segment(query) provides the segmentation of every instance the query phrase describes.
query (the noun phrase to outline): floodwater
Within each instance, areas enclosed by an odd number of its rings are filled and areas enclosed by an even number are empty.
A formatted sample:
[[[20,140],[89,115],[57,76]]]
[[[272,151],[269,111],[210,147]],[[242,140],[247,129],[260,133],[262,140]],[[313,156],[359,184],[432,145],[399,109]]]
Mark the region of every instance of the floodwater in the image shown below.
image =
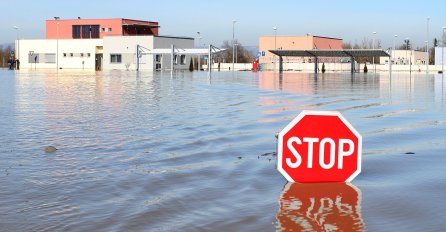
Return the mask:
[[[323,74],[286,73],[281,76],[268,72],[214,72],[210,80],[205,72],[164,73],[117,71],[106,72],[0,71],[0,231],[299,231],[444,231],[446,221],[446,76],[420,74],[354,74]],[[276,134],[303,110],[339,110],[363,136],[363,172],[350,184],[288,184],[276,169]],[[45,146],[55,146],[58,150],[51,153],[45,152]]]

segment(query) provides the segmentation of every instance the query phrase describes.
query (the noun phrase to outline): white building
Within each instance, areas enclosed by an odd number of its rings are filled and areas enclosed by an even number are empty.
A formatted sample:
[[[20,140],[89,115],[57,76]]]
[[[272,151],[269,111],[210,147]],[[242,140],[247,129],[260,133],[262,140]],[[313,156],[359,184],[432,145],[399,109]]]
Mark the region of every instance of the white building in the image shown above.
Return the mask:
[[[137,45],[141,46],[141,56],[139,61],[139,65],[140,70],[167,70],[171,69],[170,54],[153,54],[153,50],[163,48],[170,49],[173,44],[175,48],[194,48],[194,42],[193,38],[179,37],[153,36],[106,36],[102,39],[92,39],[84,40],[64,39],[56,40],[52,39],[30,40],[21,40],[16,44],[17,58],[21,61],[20,68],[57,69],[83,69],[110,70],[114,69],[127,70],[135,70],[137,66],[136,51]],[[191,55],[180,55],[175,60],[175,69],[188,69],[191,58]]]
[[[158,36],[158,22],[124,19],[120,18],[106,19],[82,19],[60,20],[57,16],[54,20],[46,20],[46,38],[34,40],[17,40],[15,45],[16,59],[20,59],[20,68],[53,69],[71,69],[110,70],[114,69],[129,70],[161,70],[172,69],[172,63],[175,69],[188,69],[193,53],[181,53],[180,49],[194,48],[194,38],[184,37]],[[136,57],[138,47],[140,58]]]
[[[444,47],[435,47],[435,65],[443,65],[441,64],[446,63],[446,48]]]
[[[419,65],[426,64],[428,59],[428,55],[427,52],[423,52],[411,50],[393,50],[389,52],[391,54],[392,64],[399,65],[408,65],[410,64],[415,65]],[[389,57],[381,57],[380,60],[380,64],[388,64],[389,60]]]

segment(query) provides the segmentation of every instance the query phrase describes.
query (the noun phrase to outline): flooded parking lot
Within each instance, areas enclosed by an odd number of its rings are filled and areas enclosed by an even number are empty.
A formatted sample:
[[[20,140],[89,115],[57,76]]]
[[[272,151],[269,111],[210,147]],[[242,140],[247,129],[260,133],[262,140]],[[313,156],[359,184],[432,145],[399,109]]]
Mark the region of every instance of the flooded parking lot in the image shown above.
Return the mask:
[[[440,231],[446,226],[444,193],[446,188],[446,77],[435,75],[394,73],[390,78],[387,73],[373,74],[328,73],[324,74],[288,73],[280,75],[269,72],[215,72],[210,79],[206,72],[146,72],[113,71],[109,72],[19,71],[0,70],[0,228],[4,231],[251,231],[301,230]],[[350,184],[322,184],[314,185],[288,184],[276,169],[276,134],[303,110],[339,110],[363,137],[363,172]],[[46,146],[55,146],[56,152],[45,152]]]

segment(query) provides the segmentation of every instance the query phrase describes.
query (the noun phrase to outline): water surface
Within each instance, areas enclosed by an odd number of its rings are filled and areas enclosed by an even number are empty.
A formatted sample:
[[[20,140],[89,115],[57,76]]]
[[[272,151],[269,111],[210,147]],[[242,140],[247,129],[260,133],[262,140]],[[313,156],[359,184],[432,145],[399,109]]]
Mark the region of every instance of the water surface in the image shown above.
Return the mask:
[[[446,190],[446,81],[441,75],[409,74],[354,74],[324,74],[286,73],[281,76],[273,73],[228,72],[214,73],[210,79],[205,72],[152,73],[120,71],[103,72],[37,71],[19,71],[0,70],[0,227],[2,231],[250,231],[302,230],[441,231],[446,227],[444,194]],[[276,134],[304,109],[340,111],[363,136],[363,172],[350,184],[325,184],[314,186],[288,184],[275,168]],[[51,145],[59,149],[53,153],[45,153],[44,147]]]

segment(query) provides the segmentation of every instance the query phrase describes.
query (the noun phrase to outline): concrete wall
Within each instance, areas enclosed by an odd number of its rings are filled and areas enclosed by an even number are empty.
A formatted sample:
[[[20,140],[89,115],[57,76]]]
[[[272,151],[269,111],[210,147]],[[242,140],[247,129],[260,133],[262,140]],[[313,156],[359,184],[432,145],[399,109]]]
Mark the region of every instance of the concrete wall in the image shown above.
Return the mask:
[[[195,48],[194,47],[194,40],[192,39],[186,38],[176,37],[158,36],[160,37],[155,37],[154,42],[154,47],[157,48],[171,48],[172,43],[177,49]],[[171,54],[162,54],[162,58],[161,67],[162,70],[171,69]],[[184,65],[182,65],[178,62],[179,63],[175,65],[175,69],[188,69],[190,64],[191,56],[187,55],[186,60]]]
[[[427,52],[423,52],[411,50],[392,50],[394,51],[390,51],[392,58],[393,64],[405,65],[409,65],[411,60],[413,65],[420,65],[424,64],[425,66],[427,59]],[[382,57],[381,56],[379,64],[385,64],[389,61],[389,57]]]
[[[283,63],[284,71],[311,72],[310,73],[314,72],[314,63]],[[392,65],[392,72],[426,72],[426,65]],[[325,63],[326,72],[350,72],[351,67],[350,63]],[[389,65],[385,64],[367,64],[368,72],[374,72],[376,67],[376,72],[389,72]],[[242,71],[251,70],[253,64],[247,63],[239,63],[234,66],[236,71]],[[442,65],[429,65],[429,73],[436,73],[442,70]],[[230,71],[229,68],[230,67],[232,71],[232,63],[220,63],[220,71]],[[274,64],[262,64],[264,71],[274,71]],[[363,72],[365,64],[355,64],[355,70],[358,72]],[[214,71],[218,69],[218,63],[214,63],[212,67]],[[322,69],[322,63],[318,63],[319,73]],[[276,65],[276,70],[278,73],[279,64]],[[202,66],[206,69],[207,65]],[[445,70],[446,72],[446,65]]]
[[[442,65],[443,62],[446,63],[446,48],[442,47],[435,47],[435,65]]]
[[[153,36],[112,36],[104,38],[103,65],[104,70],[110,70],[114,69],[123,70],[136,70],[136,45],[138,44],[148,49],[153,50]],[[149,54],[146,54],[141,56],[140,63],[140,70],[153,70],[153,55]],[[116,55],[121,55],[121,63],[111,63],[111,54]]]
[[[64,69],[95,69],[95,60],[96,46],[103,46],[102,39],[76,40],[51,40],[53,39],[48,40],[22,40],[16,41],[15,50],[19,52],[18,57],[20,61],[20,68],[23,69],[29,68],[50,69],[56,69],[57,67]],[[38,56],[38,61],[34,64],[34,59],[30,58],[30,52]],[[47,60],[45,56],[54,56],[54,59]]]

